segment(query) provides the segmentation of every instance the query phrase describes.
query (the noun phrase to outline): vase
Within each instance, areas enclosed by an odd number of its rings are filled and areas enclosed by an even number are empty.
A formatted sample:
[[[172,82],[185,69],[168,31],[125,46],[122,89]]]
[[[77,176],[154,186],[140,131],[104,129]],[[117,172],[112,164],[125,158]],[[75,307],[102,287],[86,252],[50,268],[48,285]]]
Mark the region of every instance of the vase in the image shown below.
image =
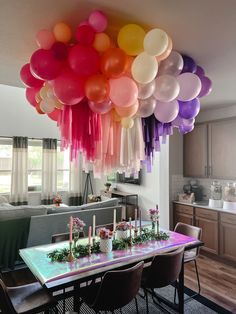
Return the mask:
[[[155,221],[152,220],[152,230],[156,231],[155,230]]]
[[[100,239],[100,248],[101,252],[106,253],[108,253],[112,251],[112,239],[108,238],[110,239]]]
[[[116,230],[116,238],[117,240],[122,239],[126,239],[128,236],[128,230]]]

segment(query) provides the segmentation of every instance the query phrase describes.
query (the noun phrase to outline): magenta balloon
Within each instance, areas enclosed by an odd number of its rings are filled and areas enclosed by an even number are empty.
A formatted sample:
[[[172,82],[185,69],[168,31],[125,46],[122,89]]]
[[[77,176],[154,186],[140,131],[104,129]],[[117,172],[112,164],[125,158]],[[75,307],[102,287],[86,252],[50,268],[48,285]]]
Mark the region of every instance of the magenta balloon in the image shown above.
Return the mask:
[[[101,11],[97,10],[94,10],[89,16],[88,21],[89,23],[93,28],[96,32],[103,32],[106,28],[108,23],[106,15]]]
[[[194,128],[194,124],[193,124],[189,126],[187,126],[181,125],[179,128],[179,130],[181,134],[185,134],[191,132]]]
[[[201,77],[205,75],[205,72],[203,68],[199,66],[197,66],[197,70],[196,70],[195,74],[201,78]]]
[[[179,94],[177,97],[178,100],[183,101],[187,101],[191,100],[195,98],[199,95],[201,88],[201,82],[200,78],[196,75],[192,73],[183,73],[177,77],[177,80],[179,84],[180,88]]]
[[[53,87],[54,93],[59,100],[61,102],[67,105],[74,105],[78,103],[82,100],[85,95],[84,84],[85,84],[84,79],[78,76],[71,71],[69,71],[64,73],[56,79],[53,83]]]
[[[111,79],[109,80],[110,88],[110,93],[109,95],[111,100],[116,106],[121,107],[127,107],[131,106],[137,101],[138,93],[138,88],[135,82],[130,78],[126,76],[125,76],[115,79]]]
[[[55,59],[60,60],[65,60],[67,58],[68,54],[68,48],[65,43],[60,42],[56,42],[56,44],[55,42],[51,48],[51,50]]]
[[[25,86],[30,87],[41,87],[43,85],[44,81],[38,79],[33,76],[30,70],[30,64],[28,63],[21,68],[20,75],[21,79]]]
[[[54,121],[58,121],[61,115],[61,113],[62,111],[56,108],[52,111],[52,112],[47,114],[50,119]]]
[[[79,75],[88,76],[98,73],[100,66],[100,62],[99,55],[95,49],[91,47],[83,46],[81,46],[78,44],[71,48],[68,59],[71,69]]]
[[[109,100],[102,102],[99,103],[91,101],[88,102],[90,109],[94,112],[100,114],[104,114],[110,111],[112,107],[112,102]]]
[[[144,118],[149,116],[152,115],[155,109],[156,105],[156,99],[153,97],[151,97],[147,99],[140,99],[139,102],[139,107],[137,112],[136,115]]]
[[[154,114],[157,120],[163,123],[168,123],[172,121],[177,117],[179,110],[179,108],[178,101],[174,100],[170,102],[161,102],[157,101],[155,111],[154,109]]]
[[[212,82],[208,77],[204,76],[202,77],[200,77],[201,83],[202,84],[200,93],[199,93],[198,97],[201,97],[209,95],[212,90]]]
[[[40,91],[40,88],[36,88],[32,87],[34,88],[26,88],[26,98],[29,103],[33,106],[35,107],[37,105],[36,98],[35,99],[36,94]]]
[[[91,26],[87,25],[83,25],[78,27],[77,27],[75,35],[76,40],[82,45],[88,46],[92,44],[94,40],[95,36],[95,32],[94,30]]]
[[[196,117],[200,110],[200,102],[198,98],[196,98],[190,101],[184,102],[179,101],[179,116],[185,119],[192,119]]]
[[[40,50],[35,51],[31,57],[30,64],[30,66],[32,74],[34,74],[39,78],[43,79],[44,80],[52,80],[56,78],[60,74],[62,67],[62,66],[61,62],[60,62],[54,58],[52,51],[50,50],[38,49]]]

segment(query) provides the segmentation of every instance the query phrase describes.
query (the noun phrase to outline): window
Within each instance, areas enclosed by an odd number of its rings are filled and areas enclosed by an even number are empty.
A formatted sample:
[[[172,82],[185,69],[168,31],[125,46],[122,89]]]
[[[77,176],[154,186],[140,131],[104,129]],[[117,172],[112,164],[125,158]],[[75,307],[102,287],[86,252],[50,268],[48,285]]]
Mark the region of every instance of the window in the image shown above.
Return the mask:
[[[28,145],[28,190],[31,191],[39,191],[41,190],[42,180],[42,141],[40,140],[29,140]]]
[[[57,189],[60,190],[68,190],[69,188],[69,180],[70,166],[70,162],[69,149],[67,150],[61,151],[60,146],[60,142],[58,142],[57,153]]]
[[[0,139],[0,193],[10,193],[11,187],[11,178],[12,158],[12,139],[5,138],[3,139],[4,138]]]

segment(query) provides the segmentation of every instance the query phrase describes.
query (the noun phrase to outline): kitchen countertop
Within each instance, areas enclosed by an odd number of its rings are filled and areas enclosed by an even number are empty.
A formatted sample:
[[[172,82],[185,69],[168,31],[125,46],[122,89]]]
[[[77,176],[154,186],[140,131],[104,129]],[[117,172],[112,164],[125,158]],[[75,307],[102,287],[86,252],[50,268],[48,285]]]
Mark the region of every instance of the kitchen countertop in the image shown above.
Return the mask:
[[[191,203],[192,204],[178,201],[173,201],[174,203],[178,204],[189,205],[187,206],[202,208],[212,210],[219,211],[225,213],[235,214],[236,216],[236,210],[223,209],[223,208],[210,207],[206,204],[209,202],[205,201],[207,202]]]

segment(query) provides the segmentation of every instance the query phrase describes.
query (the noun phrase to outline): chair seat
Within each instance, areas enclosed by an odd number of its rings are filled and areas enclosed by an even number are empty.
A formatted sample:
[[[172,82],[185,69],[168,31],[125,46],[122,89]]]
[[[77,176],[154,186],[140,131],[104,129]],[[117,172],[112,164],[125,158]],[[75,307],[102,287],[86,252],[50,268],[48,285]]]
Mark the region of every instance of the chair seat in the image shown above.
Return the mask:
[[[39,311],[45,309],[45,307],[52,307],[56,305],[56,302],[54,298],[48,293],[46,291],[39,283],[33,283],[27,285],[11,288],[12,287],[7,288],[8,294],[14,308],[16,312],[20,314],[21,313],[31,313],[31,311],[35,311],[33,312]]]
[[[90,306],[92,306],[94,302],[101,284],[101,282],[97,283],[94,283],[88,286],[81,288],[80,288],[79,292],[79,296]]]
[[[196,250],[188,250],[190,251],[185,251],[184,254],[184,263],[192,261],[195,259],[196,259]]]

